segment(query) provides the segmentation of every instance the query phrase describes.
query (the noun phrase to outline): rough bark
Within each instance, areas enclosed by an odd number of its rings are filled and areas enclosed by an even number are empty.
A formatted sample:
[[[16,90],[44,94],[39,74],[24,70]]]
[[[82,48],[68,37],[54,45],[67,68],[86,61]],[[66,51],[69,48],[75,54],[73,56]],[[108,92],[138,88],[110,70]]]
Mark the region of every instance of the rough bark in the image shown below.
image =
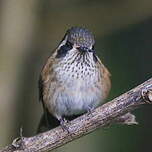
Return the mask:
[[[20,137],[14,140],[13,143],[6,147],[1,150],[1,152],[10,152],[14,151],[23,152],[21,151],[39,152],[51,150],[63,145],[71,141],[87,134],[91,132],[100,127],[101,128],[111,124],[115,122],[121,117],[121,118],[125,119],[124,115],[133,110],[136,108],[140,107],[142,105],[152,103],[152,78],[147,81],[131,90],[103,105],[94,110],[91,114],[85,114],[70,122],[67,125],[69,132],[65,131],[60,127],[58,127],[49,131],[42,133],[32,137]]]

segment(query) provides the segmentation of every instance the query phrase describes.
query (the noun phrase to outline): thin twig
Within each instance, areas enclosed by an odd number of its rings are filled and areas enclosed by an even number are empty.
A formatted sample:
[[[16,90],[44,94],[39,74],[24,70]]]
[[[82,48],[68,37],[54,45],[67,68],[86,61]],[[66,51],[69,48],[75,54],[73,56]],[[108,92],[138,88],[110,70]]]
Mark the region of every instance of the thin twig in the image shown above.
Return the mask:
[[[71,141],[87,134],[91,132],[100,127],[101,128],[106,126],[107,125],[111,124],[120,117],[125,118],[124,115],[125,114],[144,104],[152,103],[152,78],[147,81],[133,89],[122,95],[103,105],[96,109],[90,114],[85,114],[70,122],[67,125],[68,128],[70,133],[66,132],[68,131],[63,131],[62,127],[58,127],[49,131],[42,133],[32,137],[24,137],[15,139],[12,144],[2,149],[1,152],[10,152],[14,151],[23,152],[23,151],[28,152],[39,152],[51,150],[63,145]]]

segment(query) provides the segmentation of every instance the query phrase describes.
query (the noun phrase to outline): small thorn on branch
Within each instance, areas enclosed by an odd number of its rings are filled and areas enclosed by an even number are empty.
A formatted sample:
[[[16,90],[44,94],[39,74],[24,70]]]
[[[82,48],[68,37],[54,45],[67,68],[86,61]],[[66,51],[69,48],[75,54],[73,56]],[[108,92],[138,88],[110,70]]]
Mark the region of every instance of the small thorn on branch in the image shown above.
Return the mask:
[[[152,104],[152,90],[148,89],[143,89],[141,94],[142,96],[142,97],[146,103]]]
[[[14,139],[12,143],[12,146],[15,148],[19,148],[21,144],[21,139],[22,138],[18,137]]]
[[[114,122],[114,123],[128,125],[138,125],[138,122],[136,120],[136,116],[132,114],[129,112],[117,118],[116,119]]]
[[[23,132],[23,128],[21,127],[19,132],[20,136],[20,137],[15,138],[12,143],[12,147],[13,145],[14,149],[18,149],[23,150],[21,149],[26,149],[25,144],[24,146],[24,142],[23,139],[24,141]]]

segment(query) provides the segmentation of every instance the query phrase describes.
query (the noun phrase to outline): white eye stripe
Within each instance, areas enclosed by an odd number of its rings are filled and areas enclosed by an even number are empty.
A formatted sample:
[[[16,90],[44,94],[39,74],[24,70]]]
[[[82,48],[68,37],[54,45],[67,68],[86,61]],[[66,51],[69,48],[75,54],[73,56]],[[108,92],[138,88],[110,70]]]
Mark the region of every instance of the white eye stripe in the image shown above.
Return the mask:
[[[66,44],[67,40],[67,36],[65,36],[65,39],[60,43],[58,48],[59,48],[64,45]]]

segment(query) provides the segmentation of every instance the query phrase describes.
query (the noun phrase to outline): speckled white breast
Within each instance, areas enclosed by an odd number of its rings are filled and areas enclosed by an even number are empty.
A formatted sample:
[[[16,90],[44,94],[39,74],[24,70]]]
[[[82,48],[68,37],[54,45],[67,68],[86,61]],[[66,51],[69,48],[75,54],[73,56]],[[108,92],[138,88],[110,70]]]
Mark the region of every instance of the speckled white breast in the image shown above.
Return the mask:
[[[99,68],[98,70],[91,54],[89,52],[83,59],[83,57],[79,58],[79,56],[74,57],[70,60],[67,56],[67,59],[60,62],[57,68],[56,69],[56,75],[57,79],[61,85],[64,89],[58,93],[56,100],[57,100],[56,113],[56,117],[59,117],[65,115],[65,116],[69,115],[78,114],[88,111],[90,109],[97,107],[100,103],[102,99],[102,91],[100,87],[96,87],[99,82],[101,78],[101,74]],[[84,58],[87,58],[87,60],[85,59]],[[73,59],[75,59],[76,60],[71,60]]]

